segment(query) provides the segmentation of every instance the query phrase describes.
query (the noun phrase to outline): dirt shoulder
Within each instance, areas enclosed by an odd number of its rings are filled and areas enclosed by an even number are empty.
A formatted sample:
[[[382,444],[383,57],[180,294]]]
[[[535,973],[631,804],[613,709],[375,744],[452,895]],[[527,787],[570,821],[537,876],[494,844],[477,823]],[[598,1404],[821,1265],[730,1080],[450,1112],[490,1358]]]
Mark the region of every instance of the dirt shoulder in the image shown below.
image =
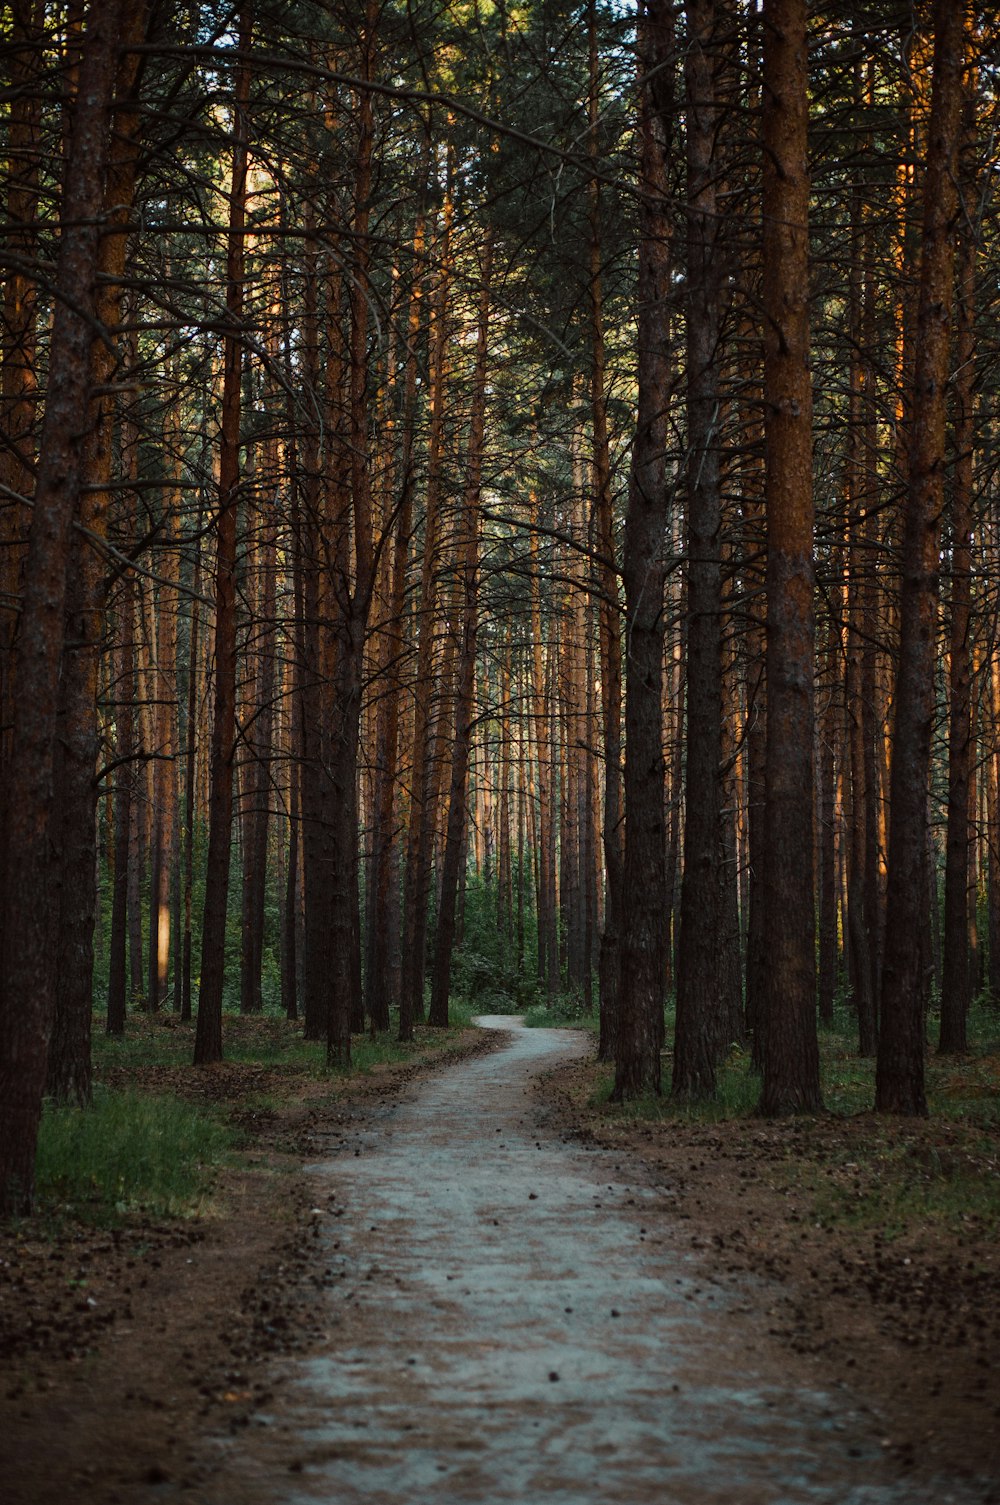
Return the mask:
[[[309,1162],[349,1150],[361,1127],[416,1079],[465,1057],[497,1048],[504,1037],[472,1029],[454,1035],[438,1058],[386,1066],[337,1084],[335,1097],[324,1080],[274,1072],[265,1067],[213,1067],[199,1073],[152,1066],[130,1073],[132,1082],[222,1103],[239,1124],[245,1144],[237,1166],[222,1173],[206,1216],[182,1221],[136,1221],[112,1233],[73,1225],[42,1236],[29,1224],[0,1232],[0,1476],[7,1505],[65,1505],[66,1500],[113,1502],[172,1497],[195,1499],[210,1488],[223,1456],[211,1439],[253,1432],[260,1414],[281,1404],[268,1390],[278,1359],[322,1341],[324,1268],[317,1249]],[[262,1098],[279,1106],[258,1108]]]
[[[937,1180],[959,1176],[978,1155],[980,1172],[995,1173],[998,1137],[940,1122],[890,1123],[867,1116],[766,1122],[747,1119],[706,1124],[674,1118],[640,1122],[598,1100],[602,1069],[590,1062],[557,1068],[539,1083],[540,1107],[553,1127],[629,1157],[666,1193],[683,1245],[700,1254],[710,1278],[768,1304],[769,1332],[814,1369],[817,1385],[841,1387],[874,1413],[888,1449],[904,1468],[996,1482],[1000,1501],[1000,1257],[994,1232],[971,1211],[958,1230],[937,1220],[915,1221],[899,1197],[899,1166],[927,1167]],[[856,1224],[845,1220],[852,1198],[860,1207]],[[884,1218],[877,1213],[879,1195],[885,1198]]]

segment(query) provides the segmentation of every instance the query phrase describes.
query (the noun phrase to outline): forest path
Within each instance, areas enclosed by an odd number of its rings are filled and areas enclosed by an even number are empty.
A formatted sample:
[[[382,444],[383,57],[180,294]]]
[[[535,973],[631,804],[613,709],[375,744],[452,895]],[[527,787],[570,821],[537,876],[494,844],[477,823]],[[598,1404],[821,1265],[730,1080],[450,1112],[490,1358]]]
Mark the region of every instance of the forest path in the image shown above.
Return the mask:
[[[969,1499],[944,1480],[922,1487],[895,1472],[869,1419],[852,1410],[844,1391],[816,1389],[815,1371],[768,1339],[767,1282],[714,1285],[671,1226],[668,1189],[647,1186],[613,1154],[568,1142],[539,1126],[535,1077],[586,1048],[580,1037],[496,1016],[480,1023],[511,1032],[506,1048],[420,1083],[410,1099],[379,1114],[363,1134],[364,1150],[318,1168],[330,1191],[320,1224],[332,1287],[328,1352],[305,1361],[270,1438],[272,1460],[283,1454],[282,1481],[271,1478],[268,1495],[290,1505],[319,1498],[343,1505],[398,1505],[398,1501],[526,1505],[689,1505],[782,1505],[802,1502],[853,1505]],[[243,1470],[231,1456],[230,1485]]]

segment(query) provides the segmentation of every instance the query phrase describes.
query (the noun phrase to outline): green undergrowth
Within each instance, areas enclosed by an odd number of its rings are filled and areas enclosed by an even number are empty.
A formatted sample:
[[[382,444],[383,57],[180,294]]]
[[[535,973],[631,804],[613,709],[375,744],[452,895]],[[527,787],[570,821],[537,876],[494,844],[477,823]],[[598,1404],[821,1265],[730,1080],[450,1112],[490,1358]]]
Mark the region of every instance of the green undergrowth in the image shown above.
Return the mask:
[[[551,1000],[535,1003],[525,1011],[524,1020],[527,1027],[542,1028],[578,1028],[597,1033],[600,1022],[596,1004],[589,1011],[581,998],[573,994],[560,994]]]
[[[350,1081],[401,1065],[426,1063],[457,1049],[476,1009],[462,999],[451,1003],[449,1028],[416,1027],[414,1041],[401,1045],[394,1031],[353,1036],[350,1071],[328,1069],[325,1042],[304,1040],[301,1024],[270,1014],[251,1017],[223,1016],[223,1065],[205,1070],[192,1066],[195,1026],[168,1012],[131,1014],[123,1037],[108,1037],[95,1018],[93,1044],[95,1088],[93,1106],[84,1109],[46,1106],[40,1130],[35,1172],[39,1212],[48,1223],[74,1221],[109,1227],[140,1217],[188,1217],[205,1211],[211,1204],[211,1186],[220,1168],[254,1145],[251,1121],[277,1115],[303,1091],[324,1096],[323,1082],[334,1100],[350,1092]]]
[[[994,1237],[1000,1228],[1000,1144],[997,1139],[962,1133],[935,1143],[934,1121],[916,1127],[893,1122],[867,1123],[865,1135],[847,1142],[833,1141],[824,1153],[785,1166],[785,1181],[809,1192],[812,1219],[823,1226],[839,1226],[878,1231],[884,1238],[895,1239],[918,1227],[940,1226],[963,1236],[976,1232]]]
[[[928,1022],[928,1042],[925,1067],[927,1095],[931,1116],[1000,1130],[1000,1012],[977,1003],[969,1015],[969,1050],[964,1056],[939,1056],[931,1043],[936,1036],[938,1021],[933,1014]],[[615,1111],[639,1118],[681,1118],[717,1122],[754,1112],[760,1095],[760,1081],[749,1050],[734,1043],[718,1071],[716,1099],[705,1101],[678,1101],[669,1096],[672,1067],[673,1010],[669,1007],[665,1019],[665,1048],[663,1054],[663,1097],[645,1097],[621,1106]],[[873,1109],[875,1086],[875,1060],[858,1056],[854,1020],[847,1008],[837,1008],[833,1025],[822,1025],[818,1031],[823,1102],[826,1112],[842,1118],[869,1112]],[[601,1072],[592,1100],[592,1107],[610,1100],[614,1074],[609,1070]],[[550,1016],[543,1009],[532,1011],[531,1024],[546,1024]],[[553,1015],[550,1022],[571,1022],[568,1014],[564,1021]]]
[[[611,1101],[615,1076],[611,1067],[598,1067],[588,1105],[609,1125],[651,1124],[728,1125],[724,1142],[766,1165],[767,1178],[781,1190],[805,1196],[816,1225],[853,1227],[896,1239],[917,1229],[940,1228],[962,1238],[1000,1234],[1000,1017],[995,1010],[977,1004],[969,1017],[969,1051],[962,1057],[940,1057],[929,1042],[925,1067],[930,1118],[919,1120],[874,1115],[875,1062],[858,1056],[854,1021],[847,1008],[837,1008],[833,1025],[821,1027],[819,1035],[824,1114],[768,1124],[755,1115],[761,1085],[748,1051],[734,1045],[718,1073],[718,1093],[712,1101],[684,1102],[670,1096],[672,1051],[666,1048],[663,1058],[663,1094],[616,1105]],[[928,1041],[936,1037],[937,1019],[928,1019]],[[672,1020],[665,1039],[672,1040]]]
[[[41,1213],[50,1218],[66,1217],[108,1227],[138,1214],[156,1217],[192,1215],[205,1209],[215,1175],[231,1154],[235,1134],[218,1112],[195,1107],[171,1095],[110,1090],[98,1084],[91,1108],[47,1107],[41,1122],[36,1163],[36,1184]]]
[[[223,1055],[226,1066],[257,1066],[280,1072],[322,1077],[328,1074],[325,1040],[305,1040],[301,1022],[270,1014],[253,1016],[223,1015]],[[136,1012],[127,1019],[125,1035],[113,1038],[102,1031],[101,1022],[95,1019],[93,1050],[95,1076],[148,1069],[185,1069],[191,1066],[196,1028],[193,1022],[181,1022],[176,1014],[163,1011],[153,1014]],[[425,1025],[417,1026],[415,1041],[403,1044],[398,1041],[396,1027],[373,1037],[368,1033],[352,1035],[350,1072],[335,1072],[338,1077],[422,1058],[454,1046],[458,1032],[469,1026],[474,1015],[484,1010],[462,999],[452,1000],[449,1011],[449,1028],[433,1029]]]

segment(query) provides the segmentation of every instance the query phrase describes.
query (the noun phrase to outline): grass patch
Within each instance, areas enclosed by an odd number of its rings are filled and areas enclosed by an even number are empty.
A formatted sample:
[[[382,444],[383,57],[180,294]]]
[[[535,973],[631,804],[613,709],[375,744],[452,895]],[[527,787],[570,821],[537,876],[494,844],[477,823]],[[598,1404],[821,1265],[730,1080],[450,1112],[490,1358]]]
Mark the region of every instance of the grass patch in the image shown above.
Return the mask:
[[[808,1189],[815,1219],[825,1224],[876,1230],[892,1240],[919,1227],[936,1226],[961,1234],[973,1228],[992,1236],[1000,1229],[1000,1182],[997,1144],[962,1136],[947,1143],[935,1143],[933,1123],[911,1131],[893,1124],[868,1129],[863,1140],[839,1148],[823,1163],[786,1167],[790,1177]]]
[[[111,1037],[102,1032],[96,1018],[93,1042],[94,1068],[98,1078],[109,1068],[129,1070],[151,1067],[188,1068],[192,1064],[195,1034],[195,1022],[182,1023],[175,1014],[163,1013],[149,1014],[136,1012],[128,1017],[125,1036]],[[270,1015],[244,1016],[226,1013],[223,1018],[223,1049],[225,1061],[232,1064],[259,1064],[319,1072],[325,1067],[325,1043],[304,1040],[301,1024]]]
[[[189,1216],[202,1207],[216,1170],[224,1163],[233,1143],[233,1132],[217,1117],[172,1097],[113,1091],[98,1087],[90,1109],[47,1107],[41,1122],[36,1163],[37,1190],[42,1211],[107,1226],[137,1213],[159,1216]]]
[[[534,1028],[579,1028],[598,1033],[600,1025],[599,1013],[595,1007],[588,1012],[582,999],[574,994],[559,995],[548,1002],[535,1003],[526,1010],[523,1017],[526,1026]]]
[[[614,1086],[614,1068],[609,1066],[599,1068],[596,1085],[589,1106],[607,1109],[618,1121],[629,1122],[681,1121],[695,1123],[710,1123],[748,1117],[754,1110],[760,1094],[760,1080],[752,1068],[748,1053],[734,1046],[728,1057],[717,1071],[717,1095],[711,1100],[685,1100],[672,1097],[670,1090],[672,1063],[671,1052],[664,1051],[662,1070],[662,1096],[650,1094],[618,1104],[610,1102]]]

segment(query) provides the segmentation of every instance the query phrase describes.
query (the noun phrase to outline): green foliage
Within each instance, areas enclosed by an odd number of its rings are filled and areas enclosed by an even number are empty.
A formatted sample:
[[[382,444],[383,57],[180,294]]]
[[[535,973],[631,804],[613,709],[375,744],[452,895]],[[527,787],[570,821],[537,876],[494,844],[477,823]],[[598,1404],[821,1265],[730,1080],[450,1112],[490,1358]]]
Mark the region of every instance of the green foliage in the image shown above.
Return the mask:
[[[84,1221],[109,1225],[136,1211],[158,1216],[190,1215],[202,1205],[216,1169],[222,1164],[234,1140],[231,1132],[220,1119],[172,1097],[97,1089],[92,1108],[47,1107],[41,1123],[36,1166],[38,1196],[43,1211],[69,1214]]]
[[[524,1012],[536,999],[537,985],[534,974],[518,964],[515,941],[505,935],[497,922],[495,886],[470,873],[466,884],[462,937],[454,952],[451,978],[453,1007],[456,999],[468,1005],[474,1014],[516,1014]]]
[[[992,1232],[1000,1228],[1000,1166],[996,1142],[978,1146],[927,1143],[926,1135],[913,1138],[904,1133],[891,1137],[896,1130],[892,1125],[887,1132],[876,1129],[861,1140],[835,1153],[827,1164],[807,1177],[816,1222],[877,1229],[887,1238],[897,1237],[915,1225],[939,1224],[960,1231],[974,1221]]]
[[[545,1002],[534,1003],[525,1013],[525,1023],[528,1027],[555,1028],[561,1027],[586,1029],[596,1033],[599,1028],[599,1016],[596,1006],[588,1012],[581,996],[564,992]]]

